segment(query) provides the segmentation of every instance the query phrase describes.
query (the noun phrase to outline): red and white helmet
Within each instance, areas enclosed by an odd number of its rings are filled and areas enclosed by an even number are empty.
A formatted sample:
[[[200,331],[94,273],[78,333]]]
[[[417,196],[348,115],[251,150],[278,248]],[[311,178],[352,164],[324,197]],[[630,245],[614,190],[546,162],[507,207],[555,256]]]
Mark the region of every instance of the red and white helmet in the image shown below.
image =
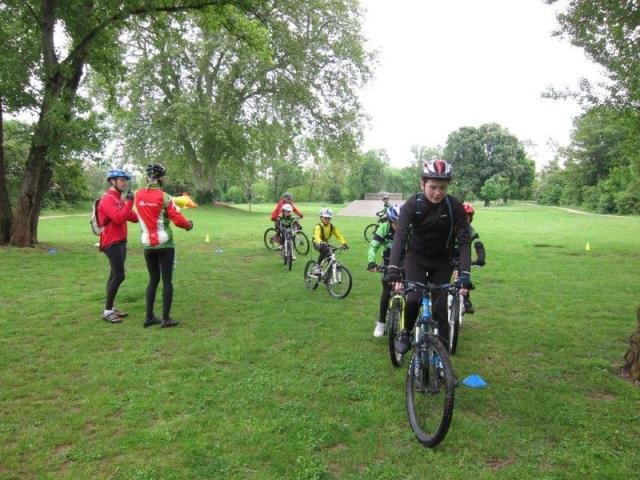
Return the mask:
[[[422,175],[422,179],[425,180],[429,179],[444,180],[450,181],[452,178],[452,167],[449,163],[444,160],[440,159],[425,161],[423,164]]]
[[[287,213],[292,213],[293,209],[292,205],[287,203],[286,203],[282,205],[282,212],[284,213],[289,212]]]

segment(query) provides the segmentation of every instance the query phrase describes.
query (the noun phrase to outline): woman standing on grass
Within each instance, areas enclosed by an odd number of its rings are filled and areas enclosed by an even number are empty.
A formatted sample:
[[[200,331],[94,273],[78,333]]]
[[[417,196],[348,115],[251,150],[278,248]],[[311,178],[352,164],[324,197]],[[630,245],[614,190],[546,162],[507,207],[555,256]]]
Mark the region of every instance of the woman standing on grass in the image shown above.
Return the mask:
[[[146,292],[146,316],[143,324],[145,328],[158,323],[163,328],[177,326],[178,322],[172,319],[170,315],[173,293],[172,277],[175,255],[172,231],[170,227],[171,222],[177,226],[188,231],[193,228],[193,222],[185,218],[180,212],[170,195],[161,189],[166,171],[165,167],[153,162],[146,167],[148,186],[137,191],[135,195],[135,208],[139,218],[142,232],[141,237],[145,260],[149,274],[149,281]],[[163,284],[163,299],[162,320],[158,319],[154,314],[154,306],[157,288],[161,277]]]
[[[130,193],[126,194],[125,200],[122,199],[122,195],[128,188],[129,174],[120,169],[110,169],[107,174],[107,180],[109,187],[100,199],[97,216],[101,228],[99,248],[108,258],[110,266],[110,271],[106,287],[106,302],[102,318],[106,321],[112,323],[120,323],[127,313],[119,311],[114,307],[115,298],[120,285],[125,280],[125,269],[127,234],[127,221],[138,222],[136,214],[132,211],[133,197]]]

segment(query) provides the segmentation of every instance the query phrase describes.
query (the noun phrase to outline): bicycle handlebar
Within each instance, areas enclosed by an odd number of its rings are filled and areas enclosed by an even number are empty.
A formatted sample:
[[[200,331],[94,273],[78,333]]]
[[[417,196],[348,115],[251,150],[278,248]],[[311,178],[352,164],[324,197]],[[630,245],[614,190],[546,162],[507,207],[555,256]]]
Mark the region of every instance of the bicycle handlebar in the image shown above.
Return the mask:
[[[402,281],[401,283],[403,284],[405,293],[408,293],[414,291],[422,291],[420,292],[429,291],[457,289],[459,288],[455,283],[435,284],[430,282],[425,284],[420,282],[416,282]]]

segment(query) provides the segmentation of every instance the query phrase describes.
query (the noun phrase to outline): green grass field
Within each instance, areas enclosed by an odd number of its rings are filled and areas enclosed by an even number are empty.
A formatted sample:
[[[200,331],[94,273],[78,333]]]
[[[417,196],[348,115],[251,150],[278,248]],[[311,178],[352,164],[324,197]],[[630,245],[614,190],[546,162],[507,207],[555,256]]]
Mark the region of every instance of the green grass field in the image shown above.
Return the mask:
[[[201,207],[185,212],[196,223],[193,232],[176,231],[177,259],[174,281],[173,316],[182,323],[177,329],[142,328],[147,274],[138,240],[139,226],[131,225],[126,277],[115,304],[131,314],[120,326],[101,321],[108,264],[88,226],[88,215],[41,220],[37,249],[0,248],[0,478],[138,479],[225,478],[255,479],[592,478],[637,478],[640,465],[637,442],[640,437],[640,389],[617,376],[629,335],[636,329],[640,219],[583,215],[524,203],[505,207],[478,208],[474,224],[487,248],[487,267],[473,271],[475,315],[466,317],[454,365],[460,380],[475,372],[488,381],[487,389],[475,390],[461,386],[457,391],[453,422],[445,441],[432,451],[415,442],[406,417],[404,390],[405,370],[391,368],[384,340],[372,338],[380,288],[379,276],[365,271],[367,246],[361,233],[371,218],[336,217],[352,248],[339,258],[354,274],[354,289],[345,300],[332,300],[324,289],[306,291],[301,275],[306,258],[300,256],[290,273],[261,243],[271,206],[252,206],[252,211]],[[317,206],[303,205],[305,231],[310,232]]]

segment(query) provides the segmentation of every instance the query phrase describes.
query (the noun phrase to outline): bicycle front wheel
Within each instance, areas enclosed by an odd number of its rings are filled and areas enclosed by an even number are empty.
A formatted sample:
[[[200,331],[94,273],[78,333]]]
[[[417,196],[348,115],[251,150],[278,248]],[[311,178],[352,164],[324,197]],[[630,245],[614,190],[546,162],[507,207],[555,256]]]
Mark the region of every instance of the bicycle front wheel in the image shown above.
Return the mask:
[[[307,255],[310,248],[310,244],[308,238],[305,233],[301,231],[297,231],[294,235],[294,239],[293,241],[295,250],[298,254],[303,255]]]
[[[454,405],[455,383],[453,368],[445,348],[439,340],[432,336],[427,336],[421,348],[415,351],[408,367],[406,382],[406,400],[409,423],[419,442],[426,447],[432,448],[439,444],[446,436],[452,419]]]
[[[367,242],[371,241],[377,229],[378,225],[374,223],[367,226],[364,230],[364,237]]]
[[[311,274],[312,271],[316,265],[316,262],[313,260],[309,260],[305,266],[304,271],[304,277],[305,287],[309,289],[314,290],[318,287],[319,283],[319,277]]]
[[[388,337],[388,349],[392,365],[397,368],[401,366],[404,355],[396,351],[395,346],[395,342],[396,336],[400,333],[401,327],[400,322],[402,310],[402,306],[398,301],[394,301],[387,311],[386,320],[386,329]]]
[[[454,295],[450,295],[448,299],[450,303],[449,308],[449,345],[448,345],[450,354],[452,355],[456,354],[459,333],[461,322],[461,296],[459,293]]]
[[[267,249],[271,250],[275,250],[278,248],[279,244],[275,241],[275,237],[277,233],[275,228],[269,228],[264,232],[263,239],[264,243]]]
[[[346,297],[349,293],[352,286],[352,276],[348,269],[341,265],[337,265],[335,273],[335,278],[329,273],[327,274],[326,285],[329,293],[332,297],[341,299]]]
[[[288,239],[286,242],[285,264],[288,268],[289,272],[290,271],[292,267],[293,253],[293,243],[291,239]]]

